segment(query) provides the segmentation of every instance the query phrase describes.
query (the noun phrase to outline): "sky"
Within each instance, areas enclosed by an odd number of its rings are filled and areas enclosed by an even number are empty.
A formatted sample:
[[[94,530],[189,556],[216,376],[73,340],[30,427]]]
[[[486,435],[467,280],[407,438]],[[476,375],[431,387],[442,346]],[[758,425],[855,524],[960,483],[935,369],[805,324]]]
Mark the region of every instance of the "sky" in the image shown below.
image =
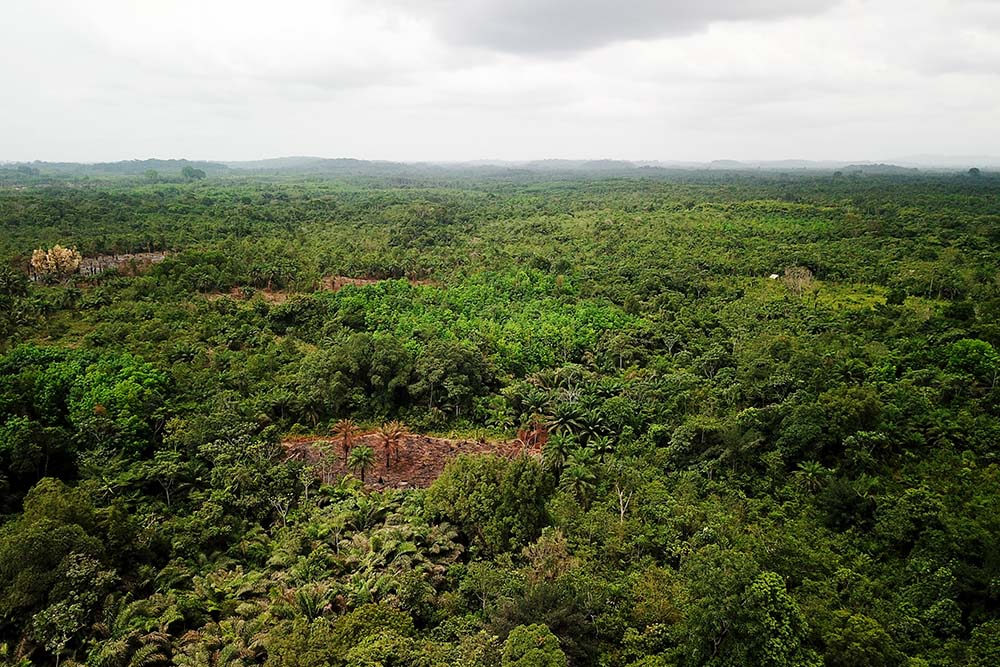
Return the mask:
[[[234,160],[296,155],[410,161],[513,160],[545,158],[663,160],[757,159],[896,160],[917,155],[1000,156],[1000,0],[26,0],[5,3],[0,14],[0,160],[106,161],[147,157]]]

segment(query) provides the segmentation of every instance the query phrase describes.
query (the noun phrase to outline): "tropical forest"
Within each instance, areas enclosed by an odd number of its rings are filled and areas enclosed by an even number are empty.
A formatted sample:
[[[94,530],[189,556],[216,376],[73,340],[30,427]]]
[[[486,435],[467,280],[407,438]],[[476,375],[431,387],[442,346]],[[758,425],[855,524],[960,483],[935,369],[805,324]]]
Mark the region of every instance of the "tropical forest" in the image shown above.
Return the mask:
[[[674,169],[613,164],[446,167],[351,161],[238,169],[215,163],[165,162],[78,166],[44,163],[0,166],[0,663],[18,667],[923,667],[1000,665],[1000,177],[987,171]]]

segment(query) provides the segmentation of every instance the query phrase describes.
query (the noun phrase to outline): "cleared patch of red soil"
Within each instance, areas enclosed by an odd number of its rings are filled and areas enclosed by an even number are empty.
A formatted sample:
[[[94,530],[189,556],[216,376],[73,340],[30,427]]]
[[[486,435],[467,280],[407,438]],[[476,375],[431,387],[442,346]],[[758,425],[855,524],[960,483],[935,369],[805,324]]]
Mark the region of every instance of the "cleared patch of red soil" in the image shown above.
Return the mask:
[[[538,445],[525,446],[517,441],[465,440],[438,438],[416,434],[405,434],[398,444],[398,453],[394,450],[387,469],[385,447],[378,435],[372,433],[356,437],[353,446],[366,445],[375,450],[375,463],[365,476],[365,487],[378,490],[389,488],[426,488],[439,476],[447,462],[461,454],[491,454],[512,458],[525,453],[538,457],[542,451]],[[289,457],[306,461],[315,467],[318,476],[326,483],[334,482],[348,474],[343,449],[333,437],[289,436],[282,443]]]
[[[259,295],[267,302],[272,304],[284,303],[295,293],[288,290],[264,288],[246,291],[241,287],[237,286],[232,288],[228,293],[216,292],[207,295],[208,300],[213,301],[226,296],[239,300],[248,299],[248,294]],[[321,279],[317,287],[318,291],[329,291],[336,292],[348,286],[362,287],[376,284],[392,278],[349,277],[345,276],[328,276]],[[408,278],[406,280],[412,285],[434,285],[433,280]]]

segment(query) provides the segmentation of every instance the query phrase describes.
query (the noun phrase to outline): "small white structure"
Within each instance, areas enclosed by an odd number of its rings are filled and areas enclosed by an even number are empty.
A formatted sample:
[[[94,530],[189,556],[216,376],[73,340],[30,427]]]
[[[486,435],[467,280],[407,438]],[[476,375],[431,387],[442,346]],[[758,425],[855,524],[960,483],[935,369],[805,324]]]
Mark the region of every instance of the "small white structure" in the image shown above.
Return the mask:
[[[779,274],[773,273],[775,274],[771,274],[770,277],[771,280],[776,280],[780,278]]]

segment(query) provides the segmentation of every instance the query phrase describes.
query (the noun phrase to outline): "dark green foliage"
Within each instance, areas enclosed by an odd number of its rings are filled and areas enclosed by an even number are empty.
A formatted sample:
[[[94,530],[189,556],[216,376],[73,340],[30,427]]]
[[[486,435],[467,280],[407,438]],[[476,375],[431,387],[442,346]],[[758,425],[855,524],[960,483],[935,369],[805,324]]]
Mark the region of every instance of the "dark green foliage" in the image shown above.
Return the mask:
[[[807,631],[806,620],[794,599],[787,594],[785,582],[775,572],[760,572],[751,555],[707,549],[690,561],[691,594],[694,598],[688,622],[690,630],[684,646],[685,664],[731,666],[754,664],[787,665],[819,665],[818,655],[804,645]]]
[[[270,667],[309,667],[333,664],[343,655],[344,647],[333,637],[331,623],[326,619],[315,619],[311,621],[304,619],[300,619],[294,622],[286,622],[275,628],[274,639],[269,643],[266,665]]]
[[[495,457],[459,457],[449,464],[427,492],[426,502],[428,509],[457,525],[474,545],[481,548],[488,555],[519,549],[537,537],[546,523],[545,501],[552,484],[551,480],[534,459],[523,457],[510,461]]]
[[[36,612],[40,611],[46,604],[82,591],[65,590],[70,569],[82,559],[101,559],[105,554],[95,511],[82,490],[69,488],[57,480],[47,478],[37,483],[24,500],[24,511],[18,519],[5,525],[0,536],[0,623],[6,628],[26,628]],[[73,631],[74,636],[81,629],[85,618],[77,619],[81,626]],[[77,613],[84,614],[94,609],[79,609]]]
[[[503,667],[567,667],[567,658],[561,650],[557,639],[546,626],[538,624],[527,626],[519,626],[513,629],[506,640],[503,651],[502,660]]]
[[[65,164],[0,170],[0,661],[12,664],[166,667],[516,665],[669,667],[994,665],[1000,661],[1000,282],[1000,191],[990,174],[842,176],[671,172],[580,174],[375,168],[347,161],[315,166],[315,177],[244,175],[210,163],[148,161],[92,167],[85,181]],[[457,456],[429,488],[372,490],[391,471],[425,464],[424,433],[460,440],[505,440],[525,456]],[[27,279],[31,251],[59,243],[86,256],[166,252],[152,267],[134,263],[49,285]],[[394,420],[415,434],[387,458],[374,431]],[[300,447],[300,434],[331,442]]]

